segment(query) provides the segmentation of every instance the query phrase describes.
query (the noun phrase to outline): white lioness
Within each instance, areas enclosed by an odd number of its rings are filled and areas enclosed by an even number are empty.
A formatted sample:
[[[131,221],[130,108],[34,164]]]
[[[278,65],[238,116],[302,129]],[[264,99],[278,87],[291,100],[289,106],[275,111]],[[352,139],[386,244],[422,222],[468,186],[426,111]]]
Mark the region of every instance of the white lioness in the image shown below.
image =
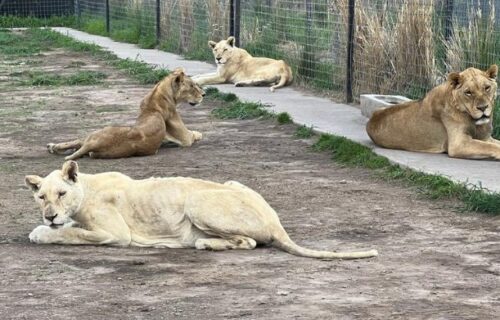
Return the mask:
[[[208,74],[193,76],[193,80],[200,85],[228,83],[232,83],[236,86],[264,86],[271,85],[270,90],[272,92],[278,88],[291,84],[293,78],[291,68],[282,60],[278,60],[260,57],[252,57],[246,50],[235,47],[235,38],[231,36],[227,40],[223,40],[217,43],[213,41],[209,41],[209,45],[213,52],[217,68],[217,72]]]
[[[194,247],[198,249],[220,250],[235,249],[253,249],[258,244],[271,244],[293,254],[306,257],[351,259],[377,256],[377,250],[359,252],[339,253],[306,249],[295,244],[289,237],[281,225],[277,214],[258,193],[237,182],[231,181],[221,184],[197,179],[176,177],[172,178],[152,178],[144,180],[134,180],[127,176],[116,172],[110,172],[92,175],[80,173],[76,161],[66,161],[61,170],[55,170],[44,178],[34,175],[26,176],[25,183],[33,190],[35,199],[42,208],[44,225],[37,226],[29,235],[30,240],[36,243],[81,244],[181,248]]]

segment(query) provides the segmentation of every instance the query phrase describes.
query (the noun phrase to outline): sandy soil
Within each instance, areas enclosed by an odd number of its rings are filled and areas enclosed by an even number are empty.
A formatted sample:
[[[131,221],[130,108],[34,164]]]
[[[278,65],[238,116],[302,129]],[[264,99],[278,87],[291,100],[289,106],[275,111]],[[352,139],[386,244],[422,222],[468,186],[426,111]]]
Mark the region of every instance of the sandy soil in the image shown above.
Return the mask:
[[[343,167],[332,162],[327,154],[311,152],[309,146],[312,142],[293,138],[294,126],[278,126],[271,121],[222,121],[212,118],[209,113],[216,103],[208,101],[199,107],[181,106],[181,112],[188,127],[203,132],[204,139],[190,148],[164,146],[156,156],[115,160],[79,160],[81,171],[89,173],[117,170],[136,178],[155,176],[189,176],[223,182],[233,178],[259,191],[278,212],[285,228],[297,243],[313,248],[347,250],[377,248],[381,254],[378,258],[353,261],[325,261],[296,257],[273,248],[262,247],[252,251],[207,252],[187,249],[179,250],[77,246],[35,245],[29,243],[27,236],[41,221],[40,212],[23,182],[25,174],[45,175],[61,166],[63,157],[47,154],[45,143],[68,140],[108,124],[129,124],[133,122],[141,99],[151,87],[138,85],[123,75],[84,56],[59,52],[35,58],[44,65],[0,61],[0,313],[0,319],[383,319],[497,319],[500,312],[500,219],[456,212],[457,203],[424,200],[413,190],[378,179],[370,171]],[[82,68],[100,70],[110,75],[103,86],[34,88],[13,85],[21,71],[37,66],[51,72],[69,72],[74,61],[84,62]]]

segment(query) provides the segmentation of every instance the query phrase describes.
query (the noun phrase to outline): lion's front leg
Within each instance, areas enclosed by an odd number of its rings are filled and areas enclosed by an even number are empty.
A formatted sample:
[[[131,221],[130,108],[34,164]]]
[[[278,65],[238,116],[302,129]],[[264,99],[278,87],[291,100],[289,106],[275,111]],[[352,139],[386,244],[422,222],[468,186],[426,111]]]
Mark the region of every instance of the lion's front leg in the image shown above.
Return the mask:
[[[70,244],[74,245],[93,244],[95,245],[102,244],[128,245],[123,241],[110,234],[102,231],[91,231],[80,228],[72,227],[66,227],[55,229],[44,225],[40,225],[33,230],[29,235],[29,238],[31,242],[39,244]]]
[[[448,148],[448,155],[452,157],[470,159],[483,159],[492,158],[500,161],[500,143],[491,141],[492,140],[485,141],[473,139],[469,136],[463,136],[450,140]]]
[[[176,111],[169,120],[166,121],[166,133],[165,138],[170,141],[174,142],[184,147],[190,147],[194,142],[202,139],[202,135],[200,132],[188,130],[184,124],[179,114]]]
[[[194,81],[200,86],[204,85],[213,84],[221,84],[226,82],[226,79],[218,74],[219,73],[211,73],[209,74],[208,74],[193,76],[192,79]]]

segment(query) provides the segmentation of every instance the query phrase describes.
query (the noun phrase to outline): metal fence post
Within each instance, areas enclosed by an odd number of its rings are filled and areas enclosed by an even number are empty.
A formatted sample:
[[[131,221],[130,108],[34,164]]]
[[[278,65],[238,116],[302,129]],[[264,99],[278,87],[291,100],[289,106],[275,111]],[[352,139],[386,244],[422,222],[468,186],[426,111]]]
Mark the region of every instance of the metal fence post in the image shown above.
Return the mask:
[[[110,9],[109,0],[106,0],[105,5],[106,5],[105,7],[106,13],[105,11],[106,19],[106,31],[108,35],[110,32]]]
[[[241,14],[240,13],[240,0],[231,0],[230,3],[230,18],[229,25],[230,35],[234,36],[235,38],[235,44],[238,48],[240,45],[240,18]]]
[[[347,50],[347,58],[346,81],[346,103],[353,103],[353,90],[352,92],[353,84],[354,50],[354,37],[355,15],[355,0],[349,0],[348,9],[348,27]]]
[[[80,28],[81,26],[81,9],[80,0],[76,0],[75,3],[75,11],[77,18],[77,24]]]
[[[160,4],[161,0],[156,0],[156,42],[157,46],[160,42],[161,32],[161,27],[160,22],[161,24],[161,18],[160,13],[161,15],[160,8]]]

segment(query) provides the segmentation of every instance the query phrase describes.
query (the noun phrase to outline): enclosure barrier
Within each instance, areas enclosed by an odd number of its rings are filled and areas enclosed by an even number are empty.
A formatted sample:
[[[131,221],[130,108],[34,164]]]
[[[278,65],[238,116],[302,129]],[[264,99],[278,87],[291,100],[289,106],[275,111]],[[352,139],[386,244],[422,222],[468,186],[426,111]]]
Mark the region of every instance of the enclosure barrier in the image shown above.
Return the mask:
[[[335,98],[348,102],[357,101],[361,93],[399,94],[414,98],[420,97],[433,86],[445,80],[447,72],[461,70],[470,66],[485,68],[491,64],[500,62],[499,6],[500,0],[63,0],[31,1],[0,0],[0,15],[76,15],[79,29],[95,34],[110,35],[114,40],[136,43],[145,48],[159,47],[164,50],[181,54],[190,59],[214,61],[207,44],[208,40],[218,41],[232,35],[236,37],[236,43],[254,55],[286,60],[292,67],[297,85],[319,90]],[[29,3],[36,3],[36,9],[30,9]]]

